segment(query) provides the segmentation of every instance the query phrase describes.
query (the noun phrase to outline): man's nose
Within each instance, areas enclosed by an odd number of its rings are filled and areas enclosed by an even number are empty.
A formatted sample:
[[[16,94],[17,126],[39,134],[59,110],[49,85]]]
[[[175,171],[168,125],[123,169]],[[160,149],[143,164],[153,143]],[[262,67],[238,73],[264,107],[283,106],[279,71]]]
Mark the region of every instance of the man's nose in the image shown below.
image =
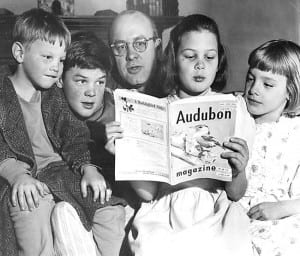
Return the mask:
[[[132,60],[138,58],[139,55],[137,51],[133,48],[132,44],[127,44],[126,55],[126,59],[128,60]]]

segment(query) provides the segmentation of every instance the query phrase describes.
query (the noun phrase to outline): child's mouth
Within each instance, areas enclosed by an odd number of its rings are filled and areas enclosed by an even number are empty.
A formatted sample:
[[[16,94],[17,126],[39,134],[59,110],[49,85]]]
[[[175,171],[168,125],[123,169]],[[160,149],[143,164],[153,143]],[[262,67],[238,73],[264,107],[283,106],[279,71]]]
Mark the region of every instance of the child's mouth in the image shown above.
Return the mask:
[[[203,76],[195,76],[193,77],[195,82],[203,82],[205,79],[205,77]]]
[[[87,109],[92,109],[94,104],[95,103],[86,102],[82,102],[83,107]]]

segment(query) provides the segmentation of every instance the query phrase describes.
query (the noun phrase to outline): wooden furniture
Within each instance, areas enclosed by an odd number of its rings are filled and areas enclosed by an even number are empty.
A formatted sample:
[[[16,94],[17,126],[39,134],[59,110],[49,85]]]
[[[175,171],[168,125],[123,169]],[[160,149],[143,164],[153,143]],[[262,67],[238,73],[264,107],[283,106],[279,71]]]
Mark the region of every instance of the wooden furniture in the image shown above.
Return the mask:
[[[114,17],[110,16],[102,17],[104,16],[78,16],[70,17],[64,16],[63,19],[65,23],[72,33],[79,31],[93,31],[98,37],[102,39],[107,43],[108,36],[108,32]],[[15,20],[15,16],[11,15],[4,15],[0,17],[0,64],[9,64],[13,62],[11,54],[11,47],[12,39],[11,34],[13,26]],[[152,17],[158,28],[159,35],[161,35],[162,31],[167,28],[172,26],[179,21],[180,17],[175,17],[167,16],[169,17],[161,16],[155,16],[157,17]]]

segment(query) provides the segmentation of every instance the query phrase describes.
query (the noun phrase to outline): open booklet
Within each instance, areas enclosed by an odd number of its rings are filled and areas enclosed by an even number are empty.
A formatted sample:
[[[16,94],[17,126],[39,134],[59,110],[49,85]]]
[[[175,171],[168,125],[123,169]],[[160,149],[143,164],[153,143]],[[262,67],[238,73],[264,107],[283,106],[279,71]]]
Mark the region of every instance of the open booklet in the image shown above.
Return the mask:
[[[232,95],[222,94],[218,95],[195,97],[177,100],[171,102],[166,98],[162,99],[123,89],[117,89],[114,93],[115,102],[116,120],[120,122],[124,132],[124,138],[116,140],[115,154],[116,158],[115,175],[117,180],[148,180],[165,182],[174,185],[182,182],[199,178],[211,178],[226,181],[230,181],[232,177],[232,172],[227,160],[221,158],[220,154],[224,151],[223,142],[235,134],[237,108],[237,99]]]

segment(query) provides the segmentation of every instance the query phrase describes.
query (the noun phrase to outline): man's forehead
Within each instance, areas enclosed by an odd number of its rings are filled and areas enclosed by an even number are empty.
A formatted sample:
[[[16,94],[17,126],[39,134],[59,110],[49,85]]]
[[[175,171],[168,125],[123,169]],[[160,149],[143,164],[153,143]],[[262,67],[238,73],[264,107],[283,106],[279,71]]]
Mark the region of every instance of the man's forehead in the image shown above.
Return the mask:
[[[149,37],[153,36],[153,28],[151,22],[147,17],[137,13],[133,14],[127,14],[117,18],[113,25],[111,35],[113,40],[117,39],[121,40],[125,40],[132,39],[142,36]]]

